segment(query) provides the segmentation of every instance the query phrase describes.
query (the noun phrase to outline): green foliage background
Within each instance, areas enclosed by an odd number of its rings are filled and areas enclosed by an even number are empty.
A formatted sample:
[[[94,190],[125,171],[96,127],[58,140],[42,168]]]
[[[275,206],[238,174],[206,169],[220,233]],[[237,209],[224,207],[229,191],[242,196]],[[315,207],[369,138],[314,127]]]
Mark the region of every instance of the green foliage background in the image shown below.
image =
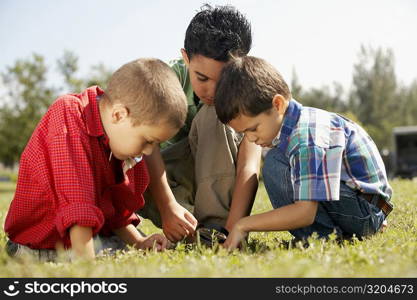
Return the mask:
[[[85,78],[81,78],[77,76],[78,66],[78,57],[72,52],[66,51],[63,55],[57,62],[57,69],[63,78],[65,87],[56,87],[49,84],[47,80],[48,68],[45,63],[44,57],[35,53],[29,59],[19,59],[15,63],[0,74],[4,87],[0,89],[0,162],[7,167],[13,167],[19,160],[20,156],[32,133],[40,119],[59,94],[80,92],[85,88],[94,85],[99,85],[104,88],[106,83],[112,72],[102,64],[98,64],[91,67],[90,74]]]
[[[400,126],[417,125],[417,79],[407,86],[397,80],[395,72],[395,58],[392,50],[380,48],[376,49],[362,46],[358,53],[357,62],[353,65],[352,84],[349,90],[345,90],[340,83],[334,82],[330,85],[308,89],[304,89],[298,80],[295,70],[290,84],[294,98],[306,106],[312,106],[343,114],[362,125],[375,141],[380,150],[385,149],[392,149],[392,143],[391,132],[393,127]],[[56,68],[64,81],[64,86],[57,87],[49,84],[47,79],[48,69],[42,56],[35,53],[29,58],[17,60],[12,66],[0,71],[0,92],[0,162],[7,166],[12,166],[18,162],[20,155],[36,125],[52,101],[61,93],[79,92],[85,88],[95,84],[105,87],[106,82],[112,71],[103,64],[92,66],[89,74],[84,79],[78,75],[78,57],[74,52],[66,51],[56,63]],[[321,75],[318,69],[317,76]]]

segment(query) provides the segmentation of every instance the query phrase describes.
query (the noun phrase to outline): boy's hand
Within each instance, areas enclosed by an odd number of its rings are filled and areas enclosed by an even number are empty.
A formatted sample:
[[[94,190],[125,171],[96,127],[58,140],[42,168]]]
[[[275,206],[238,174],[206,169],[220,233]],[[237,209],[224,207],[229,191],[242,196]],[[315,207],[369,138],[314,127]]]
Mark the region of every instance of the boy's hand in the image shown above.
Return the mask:
[[[162,251],[166,249],[168,244],[168,240],[167,239],[164,235],[160,234],[153,234],[151,235],[146,237],[140,242],[136,243],[136,248],[143,249],[153,249],[153,248],[158,251]]]
[[[172,203],[166,206],[161,212],[162,225],[163,231],[167,238],[171,241],[175,242],[181,240],[190,235],[193,235],[195,231],[198,222],[192,214],[186,209],[176,202],[172,202]]]
[[[387,220],[384,220],[380,229],[381,232],[384,232],[386,229],[388,225]]]
[[[176,202],[175,198],[169,186],[166,176],[165,168],[160,151],[153,151],[152,155],[146,156],[145,157],[147,164],[150,177],[150,183],[149,188],[161,215],[162,225],[164,233],[169,240],[174,242],[180,240],[189,235],[193,235],[197,225],[197,221],[192,214]]]
[[[160,234],[154,234],[149,236],[143,237],[139,232],[134,225],[130,224],[129,225],[113,230],[113,232],[121,238],[126,244],[131,245],[138,249],[151,249],[155,246],[156,251],[161,251],[167,248],[168,241],[164,235]]]
[[[234,226],[232,230],[229,234],[226,240],[223,244],[223,247],[229,250],[237,249],[240,245],[241,241],[245,239],[248,234],[243,228],[242,223],[243,218],[241,220],[237,222]]]

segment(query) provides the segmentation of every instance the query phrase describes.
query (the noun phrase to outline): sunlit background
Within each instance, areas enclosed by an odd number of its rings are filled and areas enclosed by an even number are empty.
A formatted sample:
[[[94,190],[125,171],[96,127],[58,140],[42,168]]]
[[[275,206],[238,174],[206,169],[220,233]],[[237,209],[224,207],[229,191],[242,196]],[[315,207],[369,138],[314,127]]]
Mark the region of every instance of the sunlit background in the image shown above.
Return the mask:
[[[251,21],[253,32],[253,47],[250,54],[264,58],[279,70],[291,87],[294,97],[303,104],[341,113],[362,125],[373,138],[384,157],[389,171],[404,165],[409,176],[417,176],[417,53],[417,0],[351,0],[347,1],[323,0],[264,0],[246,1],[210,1],[211,6],[232,4]],[[167,62],[179,57],[187,25],[205,2],[194,1],[84,0],[63,1],[59,0],[0,0],[0,163],[7,166],[15,166],[26,143],[38,121],[51,102],[59,94],[78,91],[92,84],[104,84],[110,73],[123,64],[139,57],[157,57]],[[411,130],[394,131],[403,126],[415,126]]]
[[[294,69],[303,87],[330,85],[335,81],[348,88],[351,82],[352,68],[361,46],[392,48],[395,56],[396,74],[401,81],[409,83],[416,78],[417,30],[417,0],[347,0],[343,1],[325,0],[262,0],[246,1],[206,1],[212,4],[232,4],[245,14],[252,24],[253,32],[253,46],[251,54],[266,59],[279,69],[287,79],[291,78]],[[91,65],[101,62],[114,69],[127,61],[140,57],[157,57],[167,61],[179,56],[179,50],[182,46],[186,27],[204,1],[161,1],[123,0],[119,1],[79,0],[66,1],[58,0],[0,0],[0,71],[19,58],[27,57],[33,52],[43,55],[49,65],[53,65],[56,59],[62,55],[64,50],[70,50],[79,56],[80,72],[85,74]],[[60,80],[51,75],[51,80]]]

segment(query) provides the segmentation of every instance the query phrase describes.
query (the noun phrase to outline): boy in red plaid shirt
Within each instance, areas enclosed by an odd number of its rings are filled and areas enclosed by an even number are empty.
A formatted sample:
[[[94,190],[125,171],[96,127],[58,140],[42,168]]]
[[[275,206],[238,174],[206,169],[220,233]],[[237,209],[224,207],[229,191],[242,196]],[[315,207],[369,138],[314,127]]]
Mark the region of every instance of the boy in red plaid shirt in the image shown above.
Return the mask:
[[[57,249],[72,249],[76,256],[94,259],[97,236],[103,237],[116,235],[122,245],[128,244],[140,249],[153,248],[163,250],[167,244],[165,236],[159,234],[143,237],[135,227],[141,222],[134,212],[144,206],[143,194],[150,180],[142,155],[150,155],[157,144],[174,136],[185,121],[187,106],[185,95],[174,72],[162,61],[154,59],[139,59],[123,66],[113,74],[105,92],[95,85],[79,94],[70,94],[59,97],[50,107],[33,133],[21,157],[18,181],[15,196],[10,206],[5,224],[5,230],[9,238],[8,253],[14,257],[23,252],[31,252],[42,258],[55,257]]]

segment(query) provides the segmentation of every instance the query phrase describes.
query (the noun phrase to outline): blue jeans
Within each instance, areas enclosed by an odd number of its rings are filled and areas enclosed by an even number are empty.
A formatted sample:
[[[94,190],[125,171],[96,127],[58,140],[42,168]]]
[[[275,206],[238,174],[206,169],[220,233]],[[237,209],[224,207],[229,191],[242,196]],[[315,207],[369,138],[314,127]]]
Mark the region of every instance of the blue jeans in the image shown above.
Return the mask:
[[[385,217],[382,211],[374,205],[370,203],[361,196],[359,192],[353,190],[341,181],[340,190],[340,201],[319,201],[316,216],[314,222],[309,226],[289,231],[293,236],[300,239],[304,239],[310,236],[315,232],[321,237],[325,237],[334,232],[340,237],[352,237],[354,233],[359,238],[376,233],[381,227]],[[264,161],[263,173],[264,183],[272,205],[274,209],[294,203],[293,189],[291,181],[290,167],[288,158],[276,148],[272,148],[267,154]]]
[[[23,258],[24,256],[28,256],[33,258],[41,262],[55,262],[58,258],[58,252],[54,249],[33,249],[21,244],[16,243],[10,240],[8,240],[6,244],[6,250],[7,254],[11,257],[18,258]],[[114,235],[110,236],[104,236],[96,235],[93,240],[94,242],[94,250],[96,255],[103,255],[105,250],[110,254],[114,254],[118,250],[123,250],[128,248],[125,242],[121,240],[118,236]],[[72,254],[70,251],[66,251],[67,258],[71,260]],[[143,235],[141,231],[139,230],[140,234]]]

